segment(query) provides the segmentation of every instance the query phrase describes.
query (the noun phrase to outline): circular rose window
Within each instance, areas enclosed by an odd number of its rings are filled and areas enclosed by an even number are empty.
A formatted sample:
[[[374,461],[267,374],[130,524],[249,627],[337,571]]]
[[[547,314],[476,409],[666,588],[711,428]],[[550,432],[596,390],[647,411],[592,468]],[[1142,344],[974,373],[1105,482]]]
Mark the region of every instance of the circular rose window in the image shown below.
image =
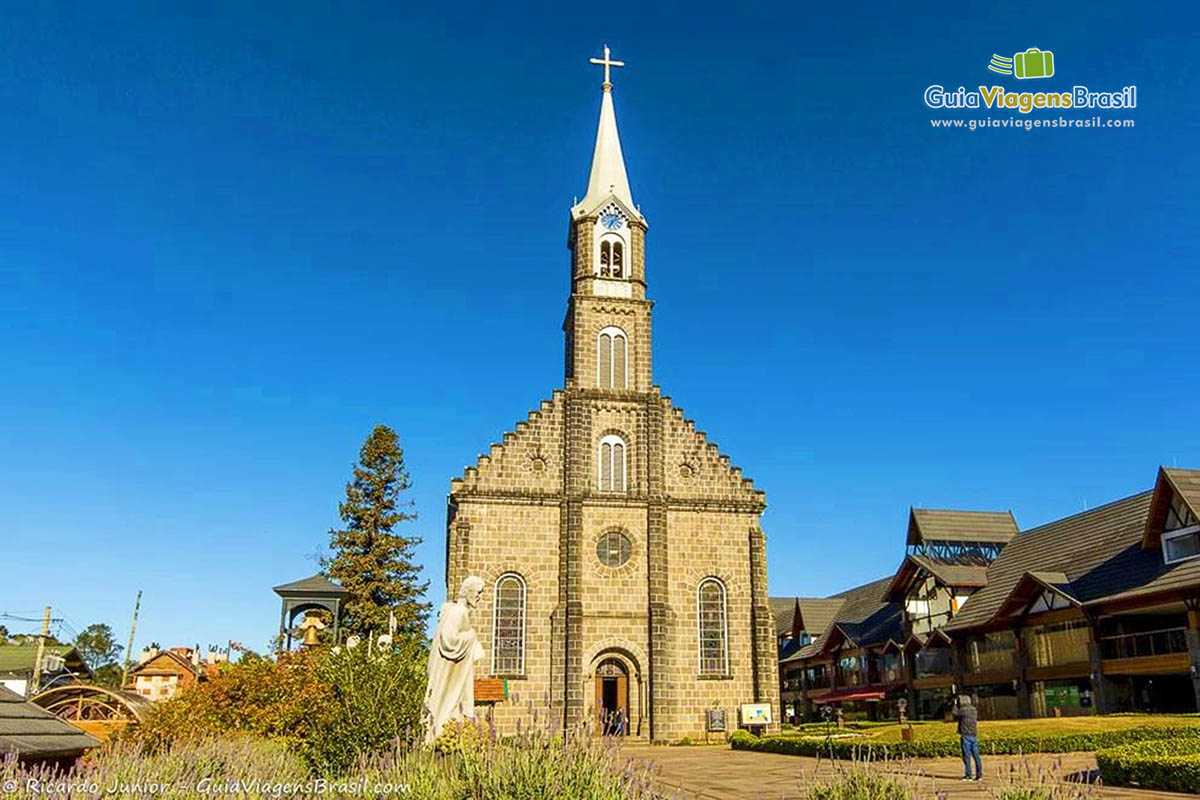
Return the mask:
[[[609,567],[620,567],[629,560],[631,552],[631,542],[623,533],[616,531],[610,531],[601,535],[597,543],[597,556],[601,563]]]

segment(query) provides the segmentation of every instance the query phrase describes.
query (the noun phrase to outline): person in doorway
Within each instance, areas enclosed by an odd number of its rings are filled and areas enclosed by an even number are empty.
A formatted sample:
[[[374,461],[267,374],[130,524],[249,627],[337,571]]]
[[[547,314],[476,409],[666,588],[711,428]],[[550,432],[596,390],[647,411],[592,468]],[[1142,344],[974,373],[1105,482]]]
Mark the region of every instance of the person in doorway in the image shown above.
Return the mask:
[[[957,721],[957,731],[960,738],[962,757],[964,765],[964,781],[973,780],[978,781],[982,779],[982,769],[978,738],[978,713],[969,695],[959,695],[956,700],[952,714]],[[972,776],[971,765],[972,759],[974,763],[974,776]]]

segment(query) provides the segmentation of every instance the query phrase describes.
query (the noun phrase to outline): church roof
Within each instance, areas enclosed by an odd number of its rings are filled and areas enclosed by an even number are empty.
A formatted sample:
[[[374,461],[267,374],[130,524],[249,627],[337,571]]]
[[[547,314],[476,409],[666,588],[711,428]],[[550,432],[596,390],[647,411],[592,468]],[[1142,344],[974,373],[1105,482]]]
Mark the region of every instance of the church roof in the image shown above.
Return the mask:
[[[612,95],[611,84],[606,83],[603,87],[600,113],[595,145],[586,195],[572,210],[573,217],[579,217],[594,213],[604,204],[613,199],[617,200],[631,216],[645,222],[633,201],[621,147]]]

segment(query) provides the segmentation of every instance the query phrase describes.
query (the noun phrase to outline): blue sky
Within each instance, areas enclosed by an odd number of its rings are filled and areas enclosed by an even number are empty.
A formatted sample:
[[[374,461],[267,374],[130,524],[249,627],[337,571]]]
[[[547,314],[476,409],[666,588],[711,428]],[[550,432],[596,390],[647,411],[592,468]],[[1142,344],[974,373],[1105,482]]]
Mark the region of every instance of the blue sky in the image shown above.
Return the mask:
[[[606,41],[628,66],[615,74],[618,117],[634,196],[651,222],[648,256],[656,380],[767,493],[771,592],[825,594],[889,573],[899,561],[908,506],[1011,509],[1025,528],[1150,487],[1158,464],[1200,467],[1196,317],[1198,291],[1196,8],[1094,3],[846,6],[678,4],[632,10],[591,5],[433,4],[235,4],[181,11],[150,5],[11,7],[0,35],[0,375],[0,532],[5,572],[0,611],[34,617],[47,602],[74,628],[105,620],[124,638],[136,590],[145,590],[137,645],[241,642],[263,648],[278,624],[274,585],[312,574],[361,440],[376,422],[396,427],[406,449],[433,600],[442,599],[444,501],[450,479],[562,382],[561,324],[567,292],[566,210],[585,187],[599,101],[599,70],[586,63]],[[931,112],[921,98],[931,83],[1016,89],[1139,89],[1132,130],[932,130],[929,119],[1020,116],[1014,112]],[[1022,82],[987,72],[988,59],[1031,47],[1055,51],[1056,78]]]

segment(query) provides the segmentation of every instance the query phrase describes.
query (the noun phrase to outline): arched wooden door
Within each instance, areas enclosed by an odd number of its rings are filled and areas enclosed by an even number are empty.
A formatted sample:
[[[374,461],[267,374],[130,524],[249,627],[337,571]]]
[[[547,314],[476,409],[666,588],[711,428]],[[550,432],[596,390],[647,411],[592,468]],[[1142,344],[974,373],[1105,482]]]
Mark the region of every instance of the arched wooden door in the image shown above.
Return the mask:
[[[624,665],[620,660],[611,658],[599,663],[595,673],[595,707],[597,715],[598,732],[604,735],[625,735],[629,729],[629,677]]]

